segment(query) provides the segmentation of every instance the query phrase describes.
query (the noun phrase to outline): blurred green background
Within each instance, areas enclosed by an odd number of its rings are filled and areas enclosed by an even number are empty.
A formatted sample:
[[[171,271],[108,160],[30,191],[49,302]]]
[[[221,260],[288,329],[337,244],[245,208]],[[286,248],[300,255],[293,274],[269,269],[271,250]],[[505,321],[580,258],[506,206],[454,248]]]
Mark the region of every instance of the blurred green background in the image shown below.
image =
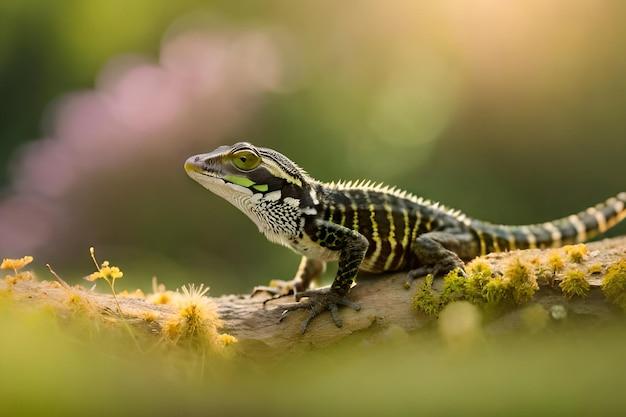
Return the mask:
[[[215,294],[247,290],[272,278],[290,279],[299,257],[269,243],[243,215],[187,178],[181,166],[187,156],[242,140],[280,150],[321,180],[366,178],[397,185],[489,221],[508,223],[538,222],[572,213],[626,189],[624,165],[626,161],[626,54],[625,3],[619,0],[411,1],[332,2],[156,0],[60,1],[3,0],[0,9],[0,257],[34,255],[40,265],[49,262],[66,278],[76,280],[92,271],[87,249],[94,244],[100,257],[109,259],[127,271],[121,286],[147,288],[153,275],[172,288],[186,282],[207,282]],[[611,233],[625,233],[626,224]]]

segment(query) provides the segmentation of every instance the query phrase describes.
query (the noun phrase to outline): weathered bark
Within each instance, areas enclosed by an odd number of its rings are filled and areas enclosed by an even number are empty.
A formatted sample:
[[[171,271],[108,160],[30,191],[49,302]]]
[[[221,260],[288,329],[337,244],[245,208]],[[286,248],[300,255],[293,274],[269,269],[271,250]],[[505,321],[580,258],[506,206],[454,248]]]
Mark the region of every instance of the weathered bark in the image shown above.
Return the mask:
[[[426,327],[433,319],[418,313],[411,308],[411,300],[421,279],[407,285],[406,272],[387,275],[361,277],[359,283],[351,292],[352,299],[361,304],[362,309],[356,312],[344,307],[340,313],[344,321],[343,328],[337,328],[326,313],[315,319],[311,324],[306,334],[301,335],[299,329],[306,312],[300,311],[292,312],[281,324],[278,320],[283,310],[278,307],[294,301],[289,297],[270,302],[264,309],[262,303],[266,296],[260,295],[254,297],[233,295],[211,298],[223,323],[223,331],[237,337],[240,349],[260,351],[266,350],[277,351],[288,350],[296,347],[329,345],[350,335],[366,330],[381,331],[392,326],[410,331]],[[566,270],[573,268],[585,271],[592,265],[602,265],[601,272],[586,275],[591,287],[588,297],[569,300],[564,297],[558,287],[542,287],[535,295],[534,301],[549,308],[555,305],[563,305],[570,316],[583,315],[596,320],[605,320],[622,313],[606,301],[601,291],[602,277],[608,266],[618,260],[626,258],[626,236],[588,244],[589,253],[580,264],[567,261]],[[0,281],[0,289],[10,289],[13,298],[23,303],[52,305],[62,311],[70,311],[72,307],[68,300],[68,291],[87,300],[91,306],[103,313],[111,315],[117,309],[112,296],[76,288],[68,289],[60,285],[26,279],[11,285],[4,281]],[[119,297],[119,304],[131,323],[158,333],[165,322],[177,314],[174,306],[153,304],[142,298]],[[502,271],[511,260],[518,258],[536,265],[545,264],[549,250],[526,250],[489,255],[484,258],[495,271]],[[516,325],[520,316],[515,310],[504,315],[490,324],[492,331]],[[156,320],[145,320],[146,313],[150,313]],[[554,279],[558,282],[562,278],[563,273],[557,273]],[[438,279],[434,287],[442,285]]]

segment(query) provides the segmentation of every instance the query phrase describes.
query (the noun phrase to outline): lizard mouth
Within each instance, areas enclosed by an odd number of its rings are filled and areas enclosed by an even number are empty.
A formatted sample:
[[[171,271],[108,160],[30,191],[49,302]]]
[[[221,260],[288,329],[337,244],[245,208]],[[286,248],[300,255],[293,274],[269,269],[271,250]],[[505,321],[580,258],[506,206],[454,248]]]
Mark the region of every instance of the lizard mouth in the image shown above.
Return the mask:
[[[185,161],[184,168],[187,173],[190,177],[195,177],[199,176],[206,177],[223,180],[222,176],[218,172],[208,169],[207,165],[203,162],[201,158],[195,156],[190,158]]]
[[[239,181],[234,180],[235,177],[221,174],[220,172],[207,169],[207,166],[203,163],[202,158],[192,157],[185,162],[184,167],[189,177],[191,178],[209,190],[219,194],[224,190],[230,190],[230,194],[234,191],[246,195],[253,195],[252,191]]]
[[[204,165],[201,158],[197,157],[192,157],[186,160],[184,166],[185,171],[189,174],[197,174],[208,175],[208,173],[205,169]]]

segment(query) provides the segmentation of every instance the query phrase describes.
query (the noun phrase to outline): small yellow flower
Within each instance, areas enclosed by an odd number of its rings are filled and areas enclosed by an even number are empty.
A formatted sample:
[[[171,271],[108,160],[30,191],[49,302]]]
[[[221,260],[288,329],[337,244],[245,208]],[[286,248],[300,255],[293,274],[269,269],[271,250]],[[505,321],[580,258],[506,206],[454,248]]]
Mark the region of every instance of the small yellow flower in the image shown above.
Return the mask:
[[[112,266],[106,266],[101,269],[101,274],[113,280],[118,279],[123,277],[123,273],[118,267]]]
[[[119,267],[110,265],[109,261],[104,261],[99,267],[97,261],[95,257],[95,251],[93,247],[89,249],[90,251],[92,259],[98,270],[84,278],[89,281],[95,281],[99,279],[103,279],[112,283],[117,279],[122,278],[124,274]]]
[[[100,271],[97,271],[85,277],[85,280],[90,281],[92,282],[102,278],[104,278],[101,273]]]
[[[19,259],[10,259],[4,258],[0,266],[0,269],[7,270],[13,270],[16,272],[31,263],[35,259],[31,256],[26,256]]]
[[[93,273],[86,277],[85,279],[89,281],[95,281],[98,279],[102,279],[112,281],[123,277],[123,273],[118,267],[114,266],[104,266],[104,263],[99,271]]]

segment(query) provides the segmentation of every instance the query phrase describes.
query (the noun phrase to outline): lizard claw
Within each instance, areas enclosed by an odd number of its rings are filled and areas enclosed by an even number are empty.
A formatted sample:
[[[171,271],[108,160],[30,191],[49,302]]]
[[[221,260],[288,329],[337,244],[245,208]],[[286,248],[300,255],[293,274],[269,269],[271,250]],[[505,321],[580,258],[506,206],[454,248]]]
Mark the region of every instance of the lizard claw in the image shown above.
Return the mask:
[[[308,314],[301,325],[301,333],[304,334],[312,320],[326,310],[328,310],[334,323],[338,327],[343,327],[343,322],[339,315],[339,306],[347,306],[357,311],[360,310],[360,305],[350,300],[344,295],[331,288],[321,288],[323,289],[309,290],[296,294],[296,302],[305,297],[309,299],[295,304],[286,305],[279,307],[284,310],[279,320],[281,322],[288,316],[291,311],[306,309],[308,310]]]
[[[421,266],[408,272],[409,279],[414,279],[426,276],[430,274],[436,277],[443,276],[452,271],[456,269],[458,270],[460,275],[464,277],[467,277],[464,267],[464,263],[460,259],[450,258],[441,263],[430,265]]]
[[[269,302],[295,294],[297,291],[301,290],[302,280],[294,279],[289,281],[279,280],[271,280],[269,286],[255,286],[250,295],[251,299],[260,293],[269,293],[270,296],[263,301],[263,308]]]

